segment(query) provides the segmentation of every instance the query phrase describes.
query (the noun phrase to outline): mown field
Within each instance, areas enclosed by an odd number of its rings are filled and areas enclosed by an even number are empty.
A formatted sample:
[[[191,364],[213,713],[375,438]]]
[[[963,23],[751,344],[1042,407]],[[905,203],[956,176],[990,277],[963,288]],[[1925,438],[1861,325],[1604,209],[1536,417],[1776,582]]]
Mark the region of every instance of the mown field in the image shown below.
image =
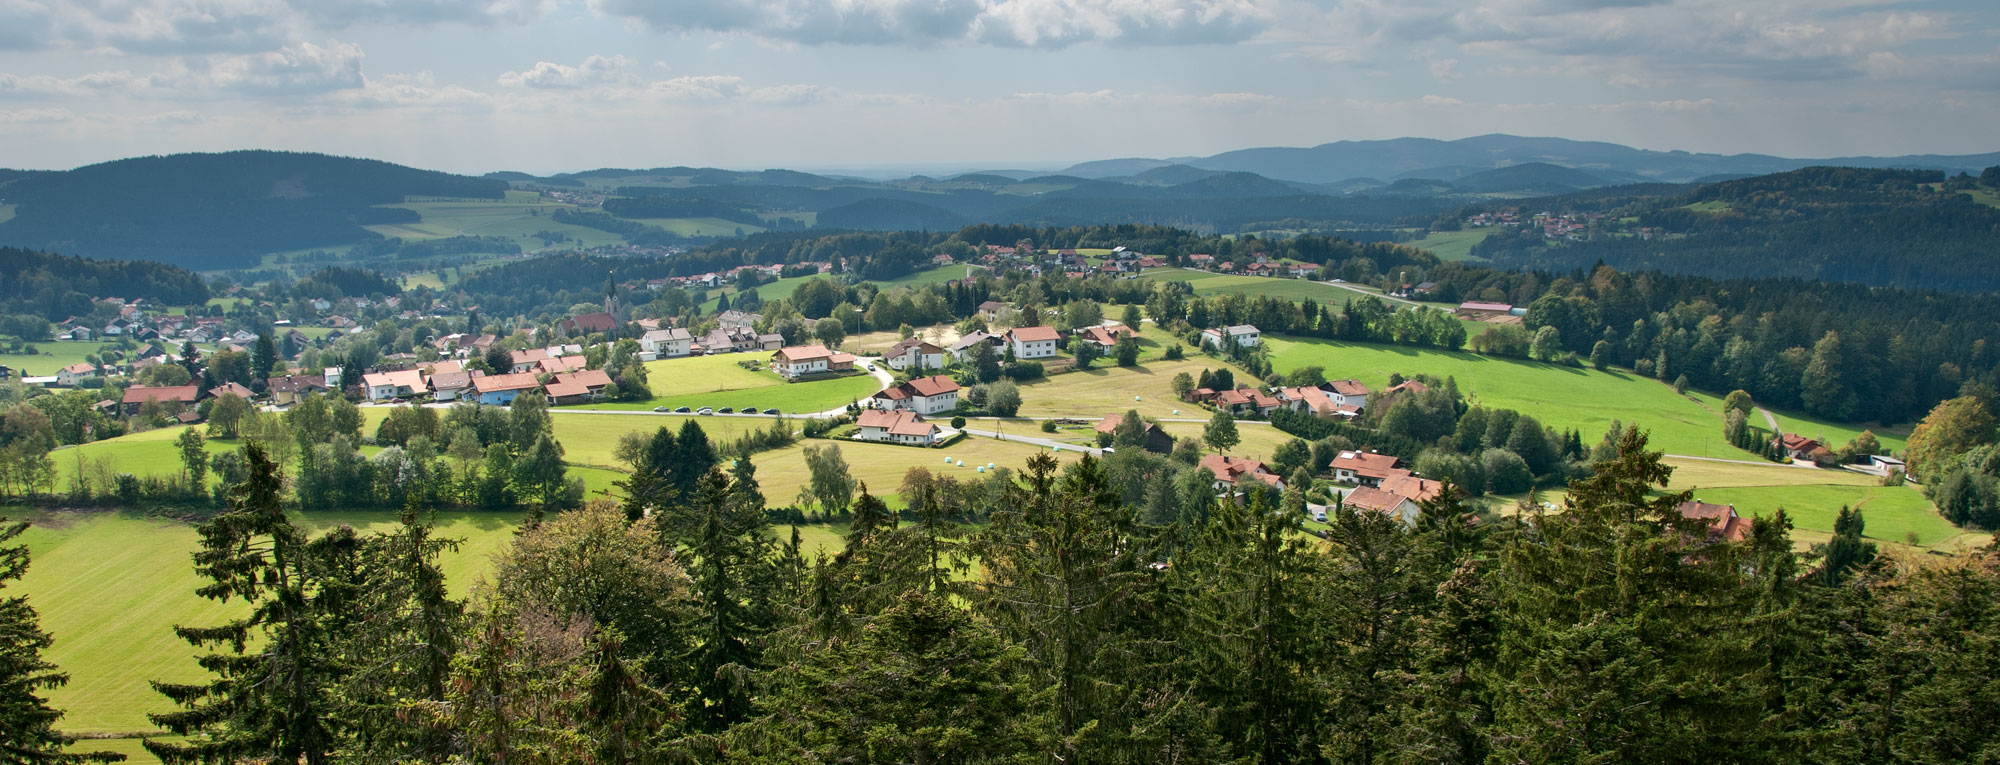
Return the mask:
[[[1440,258],[1449,261],[1473,260],[1470,250],[1492,232],[1492,228],[1479,228],[1466,230],[1430,232],[1425,238],[1405,243],[1407,245],[1428,251]]]
[[[1188,282],[1196,295],[1204,297],[1238,293],[1254,297],[1261,295],[1297,301],[1309,298],[1323,305],[1344,305],[1357,296],[1353,291],[1311,280],[1221,274],[1177,268],[1158,268],[1146,272],[1138,278],[1151,282],[1173,281]]]
[[[568,408],[619,410],[650,410],[661,405],[669,408],[688,407],[776,408],[787,413],[811,413],[829,410],[872,395],[881,387],[878,380],[865,373],[845,377],[789,383],[768,370],[747,370],[737,363],[745,361],[768,361],[769,354],[755,352],[661,360],[647,363],[648,384],[656,397],[642,402],[597,403]]]
[[[766,227],[710,217],[696,218],[663,218],[629,219],[642,224],[654,226],[678,235],[690,237],[708,236],[713,237],[722,237],[753,234],[763,232]]]
[[[96,353],[101,345],[97,342],[48,341],[32,343],[38,352],[37,354],[12,354],[0,353],[0,364],[13,368],[18,376],[52,376],[58,370],[69,365],[84,362],[86,356]]]
[[[1105,361],[1098,361],[1092,369],[1060,374],[1020,385],[1023,404],[1019,414],[1026,417],[1075,417],[1097,419],[1105,415],[1135,409],[1144,417],[1166,418],[1179,417],[1208,417],[1210,412],[1175,399],[1171,383],[1175,375],[1184,372],[1197,379],[1202,369],[1220,368],[1224,363],[1191,352],[1188,357],[1178,361],[1152,360],[1131,368],[1122,368]]]
[[[574,206],[543,200],[531,192],[510,191],[505,201],[477,200],[446,200],[412,201],[387,206],[415,211],[423,218],[418,223],[373,225],[365,227],[381,235],[415,241],[456,236],[492,236],[510,238],[528,252],[547,246],[534,233],[545,231],[567,235],[570,239],[565,245],[587,247],[623,243],[623,237],[593,228],[555,222],[551,217],[558,209],[575,210]]]

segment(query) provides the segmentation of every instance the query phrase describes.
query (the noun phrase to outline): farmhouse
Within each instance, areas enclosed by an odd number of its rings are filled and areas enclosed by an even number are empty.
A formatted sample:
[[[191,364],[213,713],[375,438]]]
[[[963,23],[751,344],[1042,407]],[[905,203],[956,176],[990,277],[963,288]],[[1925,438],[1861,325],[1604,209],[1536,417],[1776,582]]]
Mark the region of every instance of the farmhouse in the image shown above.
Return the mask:
[[[1340,452],[1330,464],[1336,481],[1378,488],[1384,480],[1400,475],[1407,475],[1408,471],[1402,468],[1400,458],[1389,455],[1349,450]]]
[[[857,421],[859,428],[856,438],[862,440],[930,446],[938,442],[942,430],[934,424],[926,422],[921,415],[911,411],[871,409],[862,412]]]
[[[84,379],[99,376],[95,366],[86,362],[80,362],[60,368],[55,375],[57,385],[65,386],[75,386]]]
[[[957,405],[961,387],[949,376],[938,375],[929,377],[919,378],[886,389],[871,398],[875,406],[885,410],[907,410],[926,415],[952,411]]]
[[[1142,447],[1146,450],[1161,454],[1171,454],[1173,447],[1173,438],[1154,422],[1142,421],[1143,440]],[[1123,420],[1123,414],[1113,414],[1107,416],[1094,427],[1096,433],[1107,436],[1115,436],[1117,429]]]
[[[1225,342],[1232,342],[1236,345],[1244,347],[1257,347],[1261,342],[1261,332],[1254,326],[1245,324],[1218,328],[1205,329],[1202,333],[1202,341],[1205,346],[1221,349],[1225,348]]]
[[[607,386],[612,383],[608,374],[602,370],[582,370],[556,374],[544,390],[552,405],[582,403],[601,399]]]
[[[1416,502],[1407,497],[1377,488],[1363,486],[1349,491],[1342,501],[1343,506],[1363,510],[1377,512],[1395,518],[1407,526],[1414,526],[1421,510]]]
[[[1234,390],[1221,391],[1215,394],[1213,400],[1216,407],[1230,410],[1233,414],[1267,416],[1284,404],[1280,400],[1254,388],[1239,388]]]
[[[429,389],[421,373],[415,370],[401,370],[403,371],[371,373],[363,375],[363,384],[369,401],[379,401],[412,396]]]
[[[1772,442],[1782,455],[1789,459],[1800,460],[1823,460],[1831,457],[1831,452],[1816,440],[1797,434],[1781,434]]]
[[[794,380],[808,375],[851,370],[856,358],[850,354],[833,352],[822,345],[784,347],[773,354],[770,368],[786,380]]]
[[[1260,461],[1215,454],[1203,456],[1198,466],[1207,470],[1215,476],[1214,488],[1218,491],[1229,491],[1242,478],[1246,476],[1262,482],[1273,488],[1282,490],[1285,486],[1284,480],[1266,465]]]
[[[1013,352],[1015,359],[1022,360],[1053,357],[1057,354],[1057,348],[1061,336],[1054,328],[1046,326],[1034,326],[1008,330],[1004,335],[1006,342]]]
[[[652,354],[652,358],[676,358],[690,355],[694,338],[686,329],[677,327],[668,329],[657,329],[644,333],[639,340],[642,354]]]
[[[944,367],[943,349],[919,338],[913,337],[898,343],[885,352],[886,363],[894,370],[914,370],[939,369]]]
[[[536,375],[525,373],[490,375],[473,378],[473,386],[479,404],[502,405],[510,405],[519,395],[537,390],[541,387]]]
[[[199,387],[192,385],[181,386],[155,387],[135,386],[127,389],[120,401],[121,411],[126,416],[136,416],[143,406],[148,402],[177,403],[183,406],[193,406],[200,397]]]
[[[1093,343],[1108,351],[1114,347],[1121,336],[1132,334],[1132,328],[1121,325],[1112,326],[1093,326],[1077,330],[1076,336]]]
[[[1684,518],[1705,520],[1709,525],[1709,536],[1711,540],[1742,541],[1748,537],[1752,526],[1751,520],[1738,515],[1733,505],[1714,504],[1702,502],[1698,500],[1690,500],[1680,504],[1675,508]]]

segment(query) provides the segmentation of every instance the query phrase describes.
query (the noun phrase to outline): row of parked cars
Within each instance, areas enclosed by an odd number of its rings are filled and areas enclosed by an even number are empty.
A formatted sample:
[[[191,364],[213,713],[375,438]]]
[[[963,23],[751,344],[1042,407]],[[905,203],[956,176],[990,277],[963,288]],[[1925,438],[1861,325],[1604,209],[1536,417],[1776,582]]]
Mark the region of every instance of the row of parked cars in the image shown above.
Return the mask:
[[[656,413],[691,413],[699,415],[706,415],[740,413],[732,407],[724,407],[717,409],[706,407],[695,409],[685,406],[670,409],[664,406],[657,406],[652,411]],[[776,408],[772,408],[761,410],[755,407],[744,407],[739,412],[743,414],[763,414],[776,415],[782,413]]]

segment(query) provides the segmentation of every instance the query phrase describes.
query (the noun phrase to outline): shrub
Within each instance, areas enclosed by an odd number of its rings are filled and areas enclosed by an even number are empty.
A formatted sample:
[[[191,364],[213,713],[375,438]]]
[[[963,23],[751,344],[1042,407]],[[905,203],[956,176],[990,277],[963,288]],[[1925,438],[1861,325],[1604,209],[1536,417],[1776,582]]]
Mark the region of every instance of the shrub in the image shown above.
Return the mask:
[[[955,429],[963,429],[966,424],[966,418],[962,416],[953,416],[950,421],[950,426]]]
[[[1053,433],[1057,432],[1057,428],[1056,423],[1052,420],[1043,420],[1040,425],[1041,430],[1046,433]]]

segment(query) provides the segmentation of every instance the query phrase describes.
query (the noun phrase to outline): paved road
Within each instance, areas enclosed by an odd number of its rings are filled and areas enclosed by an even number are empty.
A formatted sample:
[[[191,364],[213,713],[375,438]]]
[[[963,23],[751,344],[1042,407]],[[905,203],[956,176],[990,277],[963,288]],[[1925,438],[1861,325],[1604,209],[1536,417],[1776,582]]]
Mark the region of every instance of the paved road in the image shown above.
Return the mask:
[[[1054,440],[1025,435],[1010,434],[996,431],[978,430],[968,427],[963,431],[972,436],[994,438],[1005,441],[1025,443],[1046,448],[1085,452],[1095,456],[1102,456],[1104,450],[1094,447],[1086,447]]]

